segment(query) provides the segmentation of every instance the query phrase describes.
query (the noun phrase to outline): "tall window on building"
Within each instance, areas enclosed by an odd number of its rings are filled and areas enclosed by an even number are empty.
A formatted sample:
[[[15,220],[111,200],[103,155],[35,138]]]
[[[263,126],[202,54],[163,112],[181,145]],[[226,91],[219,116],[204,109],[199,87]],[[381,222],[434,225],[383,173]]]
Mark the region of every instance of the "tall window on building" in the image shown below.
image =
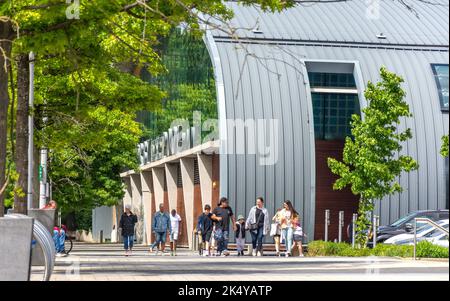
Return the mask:
[[[351,116],[354,114],[360,114],[359,98],[355,80],[352,73],[338,73],[308,72],[312,96],[314,118],[315,136],[316,140],[342,140],[351,135],[351,126],[350,128]]]
[[[436,82],[440,99],[441,107],[442,110],[447,111],[449,110],[449,65],[441,64],[433,64],[432,67]]]
[[[177,119],[185,119],[189,120],[192,126],[193,118],[193,111],[200,111],[204,120],[217,118],[217,110],[216,91],[213,65],[207,48],[202,38],[180,28],[175,28],[166,36],[159,39],[159,43],[157,49],[158,53],[161,57],[163,64],[167,70],[157,75],[151,75],[147,69],[143,68],[141,74],[142,79],[156,85],[168,95],[161,102],[162,109],[154,113],[154,108],[147,108],[150,110],[137,112],[137,121],[144,125],[144,136],[141,140],[153,139],[158,137],[171,126],[172,122]]]

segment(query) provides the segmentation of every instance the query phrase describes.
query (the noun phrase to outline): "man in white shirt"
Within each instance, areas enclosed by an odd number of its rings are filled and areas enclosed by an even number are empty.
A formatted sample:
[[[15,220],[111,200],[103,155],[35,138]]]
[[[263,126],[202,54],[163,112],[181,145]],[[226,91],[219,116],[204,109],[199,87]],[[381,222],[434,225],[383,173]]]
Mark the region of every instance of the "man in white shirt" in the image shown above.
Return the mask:
[[[177,214],[177,210],[173,209],[170,216],[171,224],[170,242],[171,248],[171,256],[176,256],[176,248],[180,227],[181,217]]]

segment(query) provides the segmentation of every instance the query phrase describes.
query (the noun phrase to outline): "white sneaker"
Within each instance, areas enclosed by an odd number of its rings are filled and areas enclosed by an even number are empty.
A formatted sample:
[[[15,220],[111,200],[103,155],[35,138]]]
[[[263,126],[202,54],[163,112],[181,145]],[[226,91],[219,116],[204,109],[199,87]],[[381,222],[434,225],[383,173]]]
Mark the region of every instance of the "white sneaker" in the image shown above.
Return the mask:
[[[257,255],[257,251],[254,249],[252,252],[252,256],[256,256]]]
[[[262,254],[259,250],[257,253],[258,258],[259,257],[263,256],[262,255]]]
[[[304,254],[300,254],[299,257],[304,257]]]
[[[159,255],[159,251],[158,249],[155,253],[155,256],[158,256]]]

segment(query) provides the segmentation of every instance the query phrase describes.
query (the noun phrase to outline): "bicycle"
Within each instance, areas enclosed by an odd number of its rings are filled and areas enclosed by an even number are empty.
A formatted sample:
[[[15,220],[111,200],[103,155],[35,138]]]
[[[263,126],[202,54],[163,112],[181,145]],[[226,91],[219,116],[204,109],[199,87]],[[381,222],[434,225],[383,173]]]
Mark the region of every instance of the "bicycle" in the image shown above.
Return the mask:
[[[73,242],[71,238],[67,235],[66,234],[64,245],[64,252],[67,256],[72,251],[73,247]]]
[[[69,255],[73,248],[73,243],[72,238],[68,235],[67,228],[65,225],[61,225],[61,228],[54,227],[56,228],[54,229],[58,229],[60,231],[61,229],[65,231],[64,249],[62,253],[66,254],[64,255]]]

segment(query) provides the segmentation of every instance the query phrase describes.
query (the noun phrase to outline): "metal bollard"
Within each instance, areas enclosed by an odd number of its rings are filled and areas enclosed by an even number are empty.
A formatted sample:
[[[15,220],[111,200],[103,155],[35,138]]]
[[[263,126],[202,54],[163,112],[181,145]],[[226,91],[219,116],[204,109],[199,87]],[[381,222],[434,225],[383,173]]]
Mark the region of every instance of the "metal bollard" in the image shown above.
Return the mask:
[[[373,235],[373,248],[375,248],[377,243],[377,232],[379,224],[379,217],[375,215],[373,217],[373,223],[372,227]]]
[[[355,229],[357,220],[357,214],[353,214],[352,223],[352,248],[356,247],[355,246],[355,231],[356,233]]]
[[[327,241],[328,241],[328,228],[330,224],[330,210],[326,209],[328,210],[325,210],[325,236],[324,240]]]
[[[100,233],[100,243],[103,244],[103,230],[101,230]]]
[[[194,230],[193,232],[193,236],[192,251],[198,251],[199,245],[198,240],[198,236],[197,231]]]
[[[418,220],[414,219],[414,246],[413,255],[413,259],[416,260],[416,252],[417,236],[417,221]]]
[[[338,242],[341,243],[342,241],[342,233],[344,225],[344,211],[339,211],[339,225]]]

